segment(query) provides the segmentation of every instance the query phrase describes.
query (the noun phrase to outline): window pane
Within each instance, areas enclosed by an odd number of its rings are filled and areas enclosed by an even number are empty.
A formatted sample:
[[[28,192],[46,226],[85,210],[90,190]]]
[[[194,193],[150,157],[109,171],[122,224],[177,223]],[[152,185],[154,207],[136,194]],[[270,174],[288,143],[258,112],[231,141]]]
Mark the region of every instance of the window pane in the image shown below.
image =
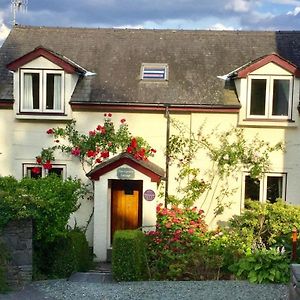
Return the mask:
[[[156,67],[144,67],[143,72],[143,79],[149,79],[164,80],[166,74],[165,69],[163,66],[162,68]]]
[[[42,168],[40,167],[27,167],[26,169],[26,173],[25,175],[30,178],[35,178],[35,179],[43,177],[42,176]]]
[[[63,178],[63,168],[61,167],[52,167],[52,169],[48,170],[48,174],[50,175],[51,174],[55,174],[59,177]]]
[[[278,198],[282,198],[283,196],[282,189],[283,191],[283,177],[272,176],[268,176],[267,179],[267,200],[268,200],[272,203],[276,202],[277,197]]]
[[[251,96],[250,111],[250,115],[265,115],[266,97],[266,86],[267,80],[265,79],[252,79],[251,82]]]
[[[273,102],[272,115],[283,116],[287,116],[288,114],[289,91],[290,80],[280,79],[276,79],[274,80],[273,91]]]
[[[23,99],[22,108],[25,109],[39,109],[39,96],[40,98],[39,91],[39,87],[40,82],[38,73],[27,73],[25,74],[24,75],[24,82]]]
[[[258,200],[259,200],[260,188],[260,181],[252,178],[248,175],[249,176],[245,176],[245,199]]]
[[[47,81],[46,100],[46,109],[62,110],[61,109],[61,75],[59,74],[47,74]]]

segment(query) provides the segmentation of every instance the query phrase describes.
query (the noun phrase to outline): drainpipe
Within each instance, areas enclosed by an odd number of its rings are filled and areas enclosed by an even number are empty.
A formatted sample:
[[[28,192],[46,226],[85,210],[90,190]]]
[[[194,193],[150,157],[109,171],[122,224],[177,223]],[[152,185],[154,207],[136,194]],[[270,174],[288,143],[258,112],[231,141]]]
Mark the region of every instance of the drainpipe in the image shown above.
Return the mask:
[[[168,192],[169,186],[169,163],[170,159],[169,154],[169,147],[170,129],[170,118],[169,109],[169,105],[166,105],[165,108],[165,117],[167,122],[166,125],[166,162],[165,167],[166,171],[165,178],[165,199],[164,206],[167,207]]]

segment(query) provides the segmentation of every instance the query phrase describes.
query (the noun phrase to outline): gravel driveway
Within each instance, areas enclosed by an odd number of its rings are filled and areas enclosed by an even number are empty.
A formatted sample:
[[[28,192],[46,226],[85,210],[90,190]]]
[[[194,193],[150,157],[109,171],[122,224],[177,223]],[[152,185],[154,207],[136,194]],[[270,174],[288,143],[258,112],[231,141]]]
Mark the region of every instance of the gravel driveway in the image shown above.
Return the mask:
[[[288,289],[286,285],[265,284],[257,285],[242,281],[183,281],[179,282],[173,281],[161,281],[110,283],[94,283],[72,282],[64,280],[53,280],[49,281],[36,282],[30,285],[32,296],[25,295],[25,298],[20,294],[14,296],[12,293],[5,296],[0,295],[0,299],[6,300],[38,300],[42,299],[55,300],[59,299],[78,300],[87,299],[108,300],[112,299],[127,300],[162,300],[191,299],[218,300],[233,300],[237,299],[246,300],[267,300],[288,299]],[[34,299],[34,290],[38,295]]]

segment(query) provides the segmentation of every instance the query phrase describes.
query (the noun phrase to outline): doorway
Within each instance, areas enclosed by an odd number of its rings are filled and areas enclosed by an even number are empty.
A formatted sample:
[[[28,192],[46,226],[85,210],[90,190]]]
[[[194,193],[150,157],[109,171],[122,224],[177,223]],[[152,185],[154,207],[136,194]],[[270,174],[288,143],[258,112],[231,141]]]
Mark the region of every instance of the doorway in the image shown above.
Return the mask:
[[[111,244],[113,240],[113,235],[116,230],[136,229],[142,226],[142,200],[143,180],[112,180],[111,185]]]

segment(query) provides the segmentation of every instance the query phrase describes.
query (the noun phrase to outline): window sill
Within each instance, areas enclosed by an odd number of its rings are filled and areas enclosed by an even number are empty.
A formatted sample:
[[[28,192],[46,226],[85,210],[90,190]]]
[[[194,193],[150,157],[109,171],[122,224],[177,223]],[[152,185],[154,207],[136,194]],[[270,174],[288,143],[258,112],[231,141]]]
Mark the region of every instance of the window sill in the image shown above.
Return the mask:
[[[63,113],[52,113],[54,114],[46,113],[29,113],[25,112],[27,113],[17,113],[16,115],[16,119],[27,120],[71,120],[72,118],[71,116]]]
[[[290,128],[294,128],[298,127],[298,125],[295,120],[279,119],[267,119],[249,118],[245,118],[247,119],[243,119],[239,120],[239,126],[252,127],[273,127]]]

